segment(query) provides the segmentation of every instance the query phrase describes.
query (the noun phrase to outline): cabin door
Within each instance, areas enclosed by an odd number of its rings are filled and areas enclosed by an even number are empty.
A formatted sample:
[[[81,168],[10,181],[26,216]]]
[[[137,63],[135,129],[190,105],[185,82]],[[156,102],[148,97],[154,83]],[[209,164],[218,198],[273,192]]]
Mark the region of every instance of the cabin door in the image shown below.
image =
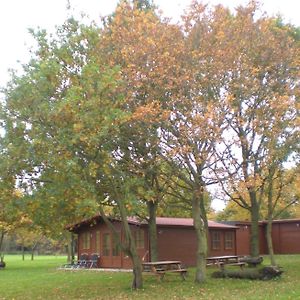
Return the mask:
[[[109,231],[102,231],[101,234],[102,247],[101,256],[101,266],[105,268],[120,268],[122,267],[121,262],[121,253],[120,249],[114,241],[113,234]]]
[[[117,268],[121,268],[122,266],[121,256],[121,252],[120,245],[119,247],[117,240],[116,242],[112,234],[111,238],[112,258],[111,256],[112,267]],[[119,234],[119,239],[120,237],[120,232]]]

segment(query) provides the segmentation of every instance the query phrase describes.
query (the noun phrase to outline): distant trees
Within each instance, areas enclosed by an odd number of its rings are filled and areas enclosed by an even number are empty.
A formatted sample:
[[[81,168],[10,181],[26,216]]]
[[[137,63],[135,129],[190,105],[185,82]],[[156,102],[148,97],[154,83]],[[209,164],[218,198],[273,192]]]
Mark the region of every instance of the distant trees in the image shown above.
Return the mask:
[[[205,282],[207,246],[207,210],[209,201],[208,186],[219,183],[228,197],[249,211],[252,223],[251,255],[258,256],[258,221],[263,201],[267,196],[274,201],[271,191],[278,185],[275,178],[283,163],[297,147],[299,140],[298,122],[299,82],[299,45],[291,33],[291,27],[279,26],[274,19],[256,16],[257,8],[253,1],[247,7],[239,7],[235,15],[220,5],[210,10],[204,5],[194,2],[184,16],[181,24],[172,24],[157,13],[150,1],[121,1],[114,13],[99,26],[82,24],[70,17],[52,38],[44,31],[32,32],[38,44],[29,63],[24,66],[22,76],[13,75],[5,90],[5,100],[2,106],[2,116],[5,135],[2,140],[2,154],[12,172],[7,177],[1,176],[1,183],[10,196],[17,185],[24,195],[23,199],[30,219],[48,233],[62,230],[63,226],[98,210],[119,241],[118,234],[107,216],[113,214],[122,220],[126,240],[120,245],[133,262],[133,288],[142,288],[141,263],[136,251],[135,242],[127,222],[128,215],[139,215],[148,219],[151,234],[153,259],[155,260],[156,231],[155,220],[158,211],[166,208],[162,206],[176,199],[178,206],[186,206],[194,221],[198,244],[196,282]]]

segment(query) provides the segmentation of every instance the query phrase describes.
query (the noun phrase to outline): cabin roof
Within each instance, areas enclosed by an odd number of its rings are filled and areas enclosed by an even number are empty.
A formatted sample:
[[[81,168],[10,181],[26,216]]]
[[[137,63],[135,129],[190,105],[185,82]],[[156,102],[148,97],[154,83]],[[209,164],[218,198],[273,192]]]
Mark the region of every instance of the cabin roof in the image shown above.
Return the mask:
[[[191,218],[179,218],[161,217],[157,217],[156,220],[157,225],[162,226],[183,226],[192,227],[193,225],[193,219]],[[224,224],[209,220],[208,223],[208,227],[211,228],[225,228],[223,229],[229,228],[227,229],[231,228],[233,229],[238,227],[235,227],[237,226]]]
[[[163,217],[157,217],[156,220],[157,226],[168,226],[189,227],[193,227],[193,218],[185,218]],[[66,229],[70,231],[75,232],[79,229],[84,226],[96,224],[104,220],[102,218],[100,215],[96,215],[96,216],[86,219],[74,224],[66,226]],[[238,227],[236,226],[208,220],[208,228],[229,229],[235,229]],[[142,221],[137,218],[133,217],[128,217],[128,223],[133,225],[144,226],[147,224],[145,220]],[[108,218],[112,221],[117,222],[121,222],[118,218]]]
[[[246,226],[251,226],[251,221],[247,221],[249,220],[245,221],[222,221],[223,224],[230,225],[234,225],[238,227],[248,225]],[[272,223],[275,224],[281,224],[296,223],[300,224],[300,220],[299,218],[297,219],[281,219],[273,220]],[[266,226],[268,222],[266,220],[262,220],[258,222],[259,226]]]

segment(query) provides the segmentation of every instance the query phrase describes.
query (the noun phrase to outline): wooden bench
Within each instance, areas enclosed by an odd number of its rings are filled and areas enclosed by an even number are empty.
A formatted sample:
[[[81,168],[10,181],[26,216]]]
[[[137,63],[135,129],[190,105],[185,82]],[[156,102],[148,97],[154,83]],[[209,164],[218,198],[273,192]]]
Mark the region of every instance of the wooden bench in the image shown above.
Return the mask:
[[[143,271],[143,274],[148,275],[154,275],[158,276],[160,280],[164,280],[163,279],[166,273],[179,273],[184,281],[185,279],[186,281],[187,270],[185,269],[177,269],[165,270],[161,269],[159,270],[154,271],[150,270],[147,270]]]
[[[147,274],[156,275],[161,281],[164,277],[166,273],[179,273],[184,281],[186,279],[187,269],[183,268],[182,269],[181,262],[179,261],[157,261],[155,262],[146,262],[142,263],[143,270],[143,274]]]
[[[172,270],[166,270],[165,273],[179,273],[184,281],[185,279],[186,281],[187,270],[185,269],[172,269],[174,270],[170,269]]]

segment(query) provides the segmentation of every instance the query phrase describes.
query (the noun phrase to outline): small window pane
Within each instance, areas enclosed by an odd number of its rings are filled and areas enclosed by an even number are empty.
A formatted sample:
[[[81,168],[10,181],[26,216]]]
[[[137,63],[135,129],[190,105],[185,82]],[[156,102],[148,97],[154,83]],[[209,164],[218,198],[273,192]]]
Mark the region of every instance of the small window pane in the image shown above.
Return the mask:
[[[110,235],[109,233],[105,233],[103,236],[103,245],[102,252],[103,256],[108,256],[110,255],[110,251],[111,245]]]
[[[225,249],[233,249],[234,241],[234,236],[233,232],[226,232],[225,235]]]
[[[145,248],[144,231],[144,230],[139,228],[139,229],[136,230],[135,235],[135,240],[137,249],[143,249]]]
[[[99,255],[100,251],[100,231],[96,231],[96,251]]]
[[[113,243],[112,254],[114,256],[119,256],[120,254],[120,247],[118,243],[120,241],[113,239]],[[119,240],[120,238],[120,233],[119,235]]]
[[[217,250],[221,248],[221,236],[220,232],[214,231],[216,232],[212,232],[212,248],[213,250]]]
[[[83,249],[90,249],[90,233],[88,232],[84,232],[86,233],[83,233],[82,240],[83,238]]]

